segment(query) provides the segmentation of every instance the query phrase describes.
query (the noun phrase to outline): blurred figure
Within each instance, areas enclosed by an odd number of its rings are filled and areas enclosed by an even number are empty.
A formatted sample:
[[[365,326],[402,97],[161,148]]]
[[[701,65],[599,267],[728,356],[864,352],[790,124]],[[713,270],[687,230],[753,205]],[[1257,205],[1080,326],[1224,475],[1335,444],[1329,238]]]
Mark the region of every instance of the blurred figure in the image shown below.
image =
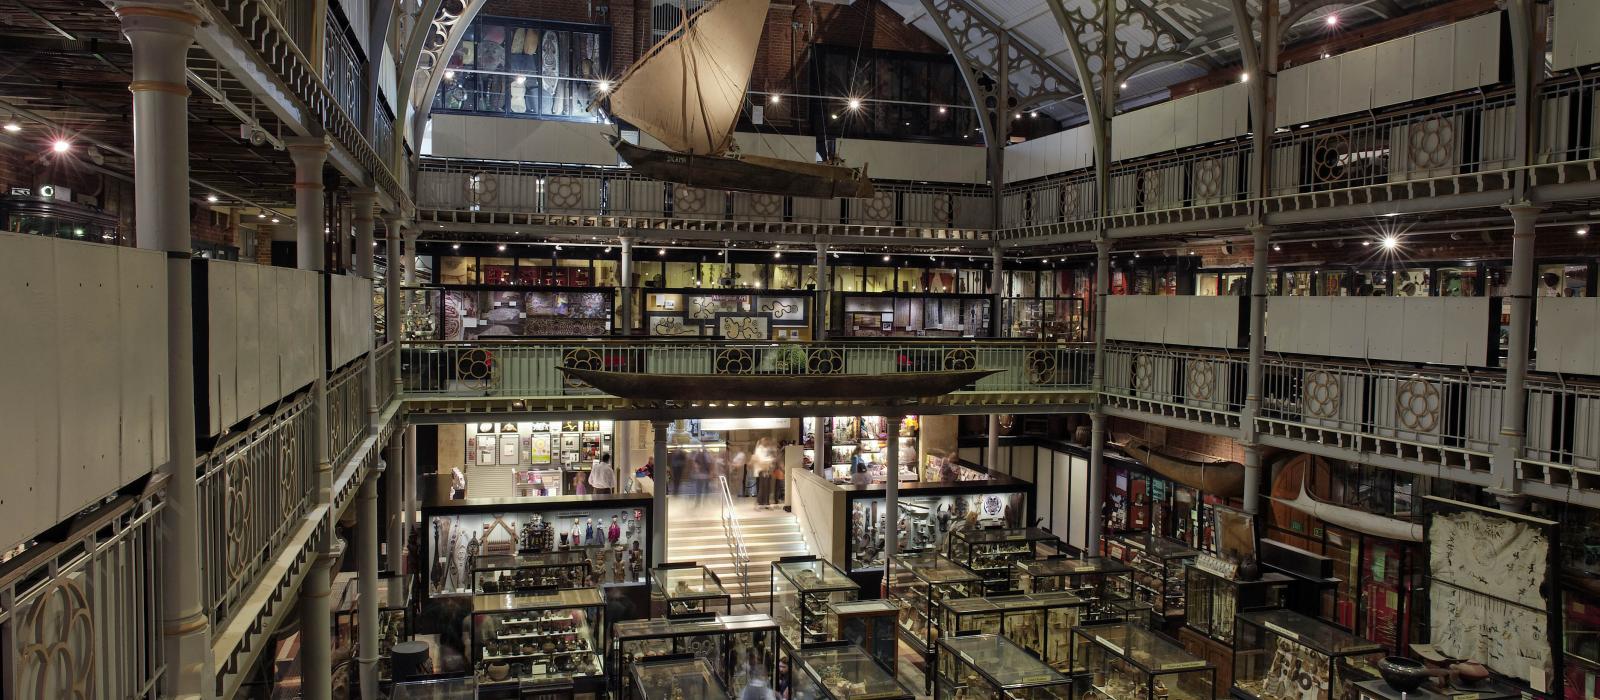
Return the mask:
[[[729,467],[730,483],[734,496],[739,497],[745,497],[749,495],[748,486],[746,482],[748,473],[747,465],[748,455],[742,450],[732,457]]]

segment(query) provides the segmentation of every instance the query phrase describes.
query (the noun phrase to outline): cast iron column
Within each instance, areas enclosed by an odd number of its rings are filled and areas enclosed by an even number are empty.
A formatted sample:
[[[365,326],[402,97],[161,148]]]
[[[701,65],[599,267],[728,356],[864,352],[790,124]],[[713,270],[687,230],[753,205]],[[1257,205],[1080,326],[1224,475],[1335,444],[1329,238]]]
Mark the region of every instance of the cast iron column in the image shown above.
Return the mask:
[[[378,609],[380,605],[377,592],[379,549],[377,493],[377,483],[384,470],[379,469],[369,474],[360,488],[357,503],[358,589],[358,633],[357,658],[361,700],[375,700],[378,696]]]
[[[997,241],[992,252],[992,262],[993,274],[991,278],[990,291],[992,298],[991,320],[990,318],[992,337],[998,338],[1002,337],[1004,325],[1002,306],[1004,291],[1003,268],[1003,252]],[[998,199],[996,204],[998,208]]]
[[[1104,516],[1105,471],[1104,466],[1105,434],[1106,417],[1101,407],[1103,400],[1106,340],[1106,307],[1109,295],[1111,241],[1103,235],[1096,242],[1096,283],[1094,317],[1094,361],[1091,379],[1096,409],[1091,413],[1091,439],[1088,482],[1089,490],[1085,546],[1089,556],[1099,556]]]
[[[403,231],[404,247],[402,252],[403,268],[403,284],[407,287],[414,287],[417,283],[417,246],[420,232],[412,228]]]
[[[820,414],[812,418],[814,425],[814,440],[813,449],[814,453],[813,472],[819,476],[826,476],[827,470],[831,463],[831,457],[828,446],[826,424],[827,418]],[[740,484],[741,492],[743,484]]]
[[[1499,434],[1492,457],[1492,491],[1503,509],[1520,513],[1526,506],[1517,477],[1516,460],[1520,456],[1526,440],[1526,379],[1530,353],[1530,329],[1535,309],[1535,238],[1537,217],[1544,207],[1524,203],[1506,207],[1513,219],[1513,241],[1510,285],[1505,300],[1509,308],[1508,349],[1505,370],[1505,387]]]
[[[139,247],[167,252],[168,404],[159,409],[167,413],[170,460],[166,467],[166,505],[162,513],[163,555],[161,560],[162,642],[165,656],[164,695],[206,697],[214,675],[211,663],[210,630],[201,591],[200,527],[196,489],[196,432],[194,374],[190,206],[186,56],[200,18],[190,11],[185,2],[118,7],[116,12],[133,51],[132,95],[136,217]]]
[[[827,258],[827,251],[828,247],[826,243],[818,243],[816,247],[816,294],[813,313],[815,317],[814,323],[815,331],[813,338],[817,341],[825,341],[829,339],[830,319],[828,313],[829,293],[831,274]]]
[[[1249,313],[1249,346],[1246,393],[1241,420],[1241,431],[1245,462],[1243,504],[1245,512],[1255,515],[1260,512],[1261,455],[1257,439],[1256,419],[1259,413],[1263,387],[1263,357],[1265,341],[1264,325],[1268,301],[1267,295],[1268,257],[1271,228],[1258,224],[1250,227],[1253,239],[1253,264],[1251,278],[1251,295]]]
[[[653,431],[653,456],[655,464],[652,480],[652,487],[651,548],[650,566],[654,568],[667,560],[667,498],[669,483],[667,429],[673,422],[664,420],[651,420],[650,425]]]
[[[404,467],[402,451],[402,432],[398,430],[391,434],[385,454],[386,515],[386,547],[385,566],[391,576],[387,589],[387,606],[392,607],[403,607],[407,599],[405,594],[408,581],[405,569],[406,534],[404,526]]]
[[[399,398],[403,380],[401,373],[401,342],[404,338],[404,323],[400,284],[401,272],[400,232],[403,220],[399,217],[387,217],[385,221],[385,251],[386,257],[385,294],[385,313],[386,341],[396,344],[390,360],[393,364],[392,368],[393,396]],[[398,463],[390,462],[398,468]]]
[[[619,286],[621,323],[619,329],[622,335],[632,335],[633,329],[634,288],[633,281],[633,246],[634,238],[630,236],[620,236],[620,263]]]
[[[984,466],[992,473],[998,468],[999,452],[1000,418],[999,414],[989,414],[988,419],[987,441]]]
[[[351,192],[352,208],[352,218],[355,236],[355,274],[370,280],[375,279],[374,266],[374,217],[373,212],[378,192],[370,189],[358,189]]]
[[[417,489],[419,479],[418,468],[417,428],[413,425],[407,425],[404,430],[402,485],[403,496],[402,501],[404,511],[403,515],[405,538],[408,543],[412,534],[418,532],[418,522],[420,506]]]
[[[898,553],[898,501],[899,459],[898,438],[903,417],[896,415],[886,415],[886,476],[885,493],[886,497],[885,514],[885,550],[884,587],[888,587],[890,571],[889,560]]]

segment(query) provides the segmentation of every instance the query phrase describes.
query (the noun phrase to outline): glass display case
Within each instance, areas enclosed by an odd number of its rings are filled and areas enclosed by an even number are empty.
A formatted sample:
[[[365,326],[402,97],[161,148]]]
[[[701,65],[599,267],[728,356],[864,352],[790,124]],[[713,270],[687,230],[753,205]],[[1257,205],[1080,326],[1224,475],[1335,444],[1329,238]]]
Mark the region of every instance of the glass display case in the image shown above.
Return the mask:
[[[575,688],[595,690],[600,686],[604,667],[601,639],[605,601],[598,589],[590,588],[535,594],[499,594],[474,596],[472,621],[474,674],[481,688],[516,685],[526,681],[572,680]]]
[[[953,532],[948,539],[947,554],[951,559],[966,566],[981,576],[987,591],[1015,590],[1018,582],[1017,562],[1044,558],[1065,551],[1059,537],[1039,528],[1018,528],[967,529]]]
[[[720,607],[724,613],[731,613],[731,596],[723,586],[717,574],[706,567],[692,563],[679,564],[664,564],[653,569],[651,573],[657,593],[665,600],[668,616],[709,612],[715,607]]]
[[[947,600],[942,607],[942,628],[948,636],[971,633],[1003,635],[1060,671],[1069,670],[1071,651],[1071,629],[1080,625],[1089,602],[1069,592],[992,596]]]
[[[477,555],[473,561],[473,571],[475,594],[514,593],[552,588],[569,589],[594,585],[592,574],[592,564],[584,552],[570,550],[536,554]]]
[[[1466,692],[1452,688],[1447,691],[1441,691],[1424,686],[1405,693],[1395,690],[1383,680],[1371,680],[1354,684],[1357,695],[1351,700],[1460,700],[1465,697],[1474,700],[1517,700],[1524,697],[1521,690],[1508,684],[1494,680],[1485,681],[1474,686]],[[1592,698],[1597,696],[1591,695],[1568,696]]]
[[[881,599],[830,603],[828,607],[827,630],[830,640],[838,640],[856,644],[873,657],[893,674],[898,671],[898,636],[896,631],[899,609],[895,603]]]
[[[1215,668],[1205,661],[1191,654],[1171,640],[1138,624],[1126,622],[1081,626],[1073,630],[1073,667],[1081,676],[1075,687],[1073,698],[1116,700],[1210,700],[1215,694]]]
[[[1071,694],[1071,680],[1007,637],[996,634],[947,636],[939,641],[941,648],[933,695],[934,700],[1023,700],[1068,699]]]
[[[899,488],[900,552],[932,551],[942,553],[946,551],[948,537],[971,521],[985,528],[1018,528],[1024,526],[1031,490],[1031,485],[1001,474],[991,474],[983,480],[948,482],[903,482]],[[884,565],[885,499],[882,484],[862,487],[845,486],[850,523],[846,532],[846,570],[853,573],[865,569],[878,569]],[[907,477],[916,474],[912,461],[903,461],[903,472]]]
[[[859,647],[845,642],[833,642],[797,651],[793,656],[790,672],[790,700],[913,700],[913,694],[896,680],[890,672]]]
[[[613,624],[610,645],[609,687],[615,700],[629,700],[638,696],[633,693],[633,679],[628,670],[630,665],[650,658],[692,655],[705,661],[716,676],[728,687],[743,688],[748,684],[753,669],[764,678],[772,678],[776,670],[778,626],[769,615],[744,615],[732,616],[708,614],[682,619],[658,619],[622,621]]]
[[[1324,622],[1285,610],[1263,610],[1238,615],[1234,649],[1234,692],[1241,697],[1253,700],[1352,700],[1356,699],[1355,683],[1379,677],[1375,665],[1384,655],[1383,646],[1360,638]]]
[[[859,597],[860,586],[844,572],[831,564],[813,556],[785,557],[772,563],[770,613],[778,623],[787,646],[797,647],[830,639],[826,626],[828,605],[832,603],[852,601]]]
[[[1150,603],[1158,614],[1169,618],[1182,617],[1186,611],[1184,569],[1200,554],[1198,550],[1146,533],[1107,537],[1106,555],[1123,560],[1132,571],[1112,579],[1110,588],[1116,596]]]
[[[1090,603],[1084,611],[1084,622],[1126,619],[1127,609],[1116,604],[1128,600],[1114,595],[1107,585],[1108,579],[1128,574],[1130,568],[1119,560],[1102,557],[1079,559],[1058,556],[1043,559],[1025,560],[1016,563],[1019,590],[1028,593],[1068,591]]]
[[[677,657],[634,662],[631,666],[631,677],[634,696],[643,700],[693,700],[730,697],[727,690],[703,659],[694,657]]]
[[[888,591],[888,598],[900,608],[899,624],[907,641],[913,649],[926,658],[934,653],[940,630],[939,607],[946,600],[964,598],[982,594],[981,578],[970,570],[940,554],[927,553],[897,555],[891,558]]]
[[[1185,573],[1187,610],[1185,625],[1201,635],[1225,644],[1232,644],[1235,618],[1237,612],[1281,607],[1287,596],[1291,579],[1287,576],[1275,573],[1264,573],[1256,581],[1243,581],[1197,566],[1188,566]]]
[[[394,685],[389,695],[391,700],[478,700],[477,682],[473,677],[460,678],[434,679],[401,682]]]

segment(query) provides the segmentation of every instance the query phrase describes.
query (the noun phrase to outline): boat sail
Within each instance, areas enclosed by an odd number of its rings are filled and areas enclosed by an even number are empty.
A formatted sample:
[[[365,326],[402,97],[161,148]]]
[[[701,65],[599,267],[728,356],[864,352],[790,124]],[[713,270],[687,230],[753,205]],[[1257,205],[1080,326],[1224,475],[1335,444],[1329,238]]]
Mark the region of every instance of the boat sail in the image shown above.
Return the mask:
[[[627,71],[599,102],[605,110],[660,141],[668,150],[648,148],[611,136],[609,140],[622,158],[642,174],[667,181],[703,187],[814,197],[870,197],[874,189],[864,170],[732,153],[734,132],[746,94],[770,0],[718,0],[689,16],[677,32],[658,43]]]

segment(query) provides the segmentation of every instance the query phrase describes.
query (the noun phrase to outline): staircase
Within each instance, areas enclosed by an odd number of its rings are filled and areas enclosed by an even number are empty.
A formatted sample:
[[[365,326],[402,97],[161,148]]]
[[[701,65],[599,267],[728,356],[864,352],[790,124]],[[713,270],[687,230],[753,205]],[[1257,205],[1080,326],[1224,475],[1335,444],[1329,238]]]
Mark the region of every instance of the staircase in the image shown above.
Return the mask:
[[[741,603],[748,602],[764,613],[770,593],[771,563],[781,557],[808,553],[795,515],[780,509],[754,510],[753,499],[735,499],[739,531],[748,556],[748,581],[743,581],[721,519],[713,512],[700,511],[669,516],[667,560],[671,562],[695,562],[704,565],[717,574],[733,599],[735,615],[746,611],[738,609]],[[740,584],[748,585],[748,601],[745,587]],[[669,515],[675,510],[669,504]]]

